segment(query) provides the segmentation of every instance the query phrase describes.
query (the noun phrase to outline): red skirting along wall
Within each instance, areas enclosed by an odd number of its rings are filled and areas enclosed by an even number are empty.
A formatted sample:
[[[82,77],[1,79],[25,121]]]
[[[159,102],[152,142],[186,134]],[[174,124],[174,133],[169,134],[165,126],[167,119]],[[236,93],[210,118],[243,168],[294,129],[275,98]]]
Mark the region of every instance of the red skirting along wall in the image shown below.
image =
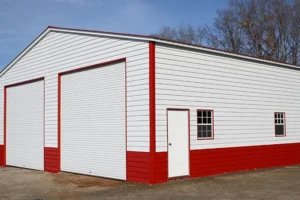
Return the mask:
[[[215,175],[219,174],[242,171],[266,168],[285,166],[297,164],[300,164],[300,143],[293,143],[291,144],[280,144],[270,145],[252,146],[242,147],[220,148],[215,149],[193,150],[190,151],[190,177],[192,178]],[[150,170],[151,169],[150,156],[150,152],[127,152],[127,180],[130,181],[152,184]],[[155,157],[155,180],[154,184],[166,182],[168,181],[168,152],[156,152]]]
[[[127,151],[126,167],[127,171],[127,181],[139,182],[143,183],[152,184],[167,182],[168,178],[168,171],[167,152],[156,152],[155,155],[155,161],[156,159],[154,176],[155,178],[155,182],[153,183],[151,179],[151,160],[150,153],[148,152],[139,152]]]
[[[159,183],[163,183],[168,181],[168,152],[156,152],[155,161],[156,161],[155,166],[155,184]]]
[[[300,143],[294,143],[292,144],[280,144],[272,145],[252,146],[244,147],[222,148],[215,149],[195,150],[191,150],[190,155],[190,177],[198,177],[207,176],[225,173],[266,168],[300,164]]]
[[[5,166],[5,146],[4,145],[0,145],[0,166]]]
[[[127,181],[131,181],[136,182],[146,183],[150,184],[150,153],[148,152],[139,152],[127,151],[126,160],[126,167]]]
[[[44,150],[44,171],[55,173],[60,172],[60,153],[58,148],[45,147]]]

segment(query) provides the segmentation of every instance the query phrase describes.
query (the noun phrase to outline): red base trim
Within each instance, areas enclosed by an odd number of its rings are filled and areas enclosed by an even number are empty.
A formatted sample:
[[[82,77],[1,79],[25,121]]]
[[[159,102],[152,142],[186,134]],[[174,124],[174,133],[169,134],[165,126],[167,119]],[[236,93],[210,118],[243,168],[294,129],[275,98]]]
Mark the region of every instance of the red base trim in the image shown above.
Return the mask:
[[[139,152],[127,151],[127,160],[126,164],[127,174],[127,181],[140,182],[140,183],[155,184],[160,183],[167,182],[168,178],[167,167],[168,164],[167,159],[167,152],[157,152],[155,155],[155,161],[156,159],[155,168],[155,182],[153,183],[151,179],[151,161],[150,163],[151,156],[149,152]]]
[[[195,150],[191,150],[190,154],[191,158],[190,163],[191,163],[190,172],[192,177],[198,177],[207,176],[225,173],[266,168],[274,167],[291,165],[300,163],[300,143],[295,143],[293,144],[280,144],[272,145],[252,146],[244,147],[222,148],[215,149]]]
[[[0,166],[5,166],[5,146],[4,145],[0,145]]]
[[[266,168],[285,166],[297,164],[300,164],[300,143],[293,143],[291,144],[280,144],[270,145],[252,146],[242,147],[220,148],[215,149],[193,150],[190,151],[190,176],[191,178],[215,175],[225,173],[242,171]],[[155,179],[154,183],[151,180],[150,168],[151,170],[150,156],[150,152],[127,152],[127,180],[137,182],[152,184],[162,183],[172,179],[168,178],[168,152],[155,152]],[[174,178],[178,180],[178,177]]]
[[[45,147],[44,150],[44,171],[55,173],[60,172],[60,156],[59,154],[60,152],[58,148]]]
[[[127,173],[126,171],[127,177],[127,181],[131,181],[136,182],[146,183],[150,184],[150,153],[148,152],[139,152],[127,151],[126,160],[126,165]]]
[[[163,183],[168,181],[168,152],[156,152],[155,161],[156,161],[155,166],[155,184],[159,183]]]

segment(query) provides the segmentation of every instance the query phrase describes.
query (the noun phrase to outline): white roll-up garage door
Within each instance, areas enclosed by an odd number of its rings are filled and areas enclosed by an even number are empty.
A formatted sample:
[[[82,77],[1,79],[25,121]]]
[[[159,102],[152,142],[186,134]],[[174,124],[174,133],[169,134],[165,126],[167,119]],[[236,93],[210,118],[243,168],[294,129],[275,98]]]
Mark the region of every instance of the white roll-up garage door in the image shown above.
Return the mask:
[[[44,81],[41,80],[20,85],[13,86],[6,89],[6,96],[7,100],[6,107],[7,111],[6,116],[6,126],[7,148],[7,155],[6,159],[7,165],[27,168],[40,170],[44,170]]]
[[[126,134],[125,111],[125,63],[122,62],[85,70],[61,75],[61,165],[62,171],[119,179],[126,180]]]

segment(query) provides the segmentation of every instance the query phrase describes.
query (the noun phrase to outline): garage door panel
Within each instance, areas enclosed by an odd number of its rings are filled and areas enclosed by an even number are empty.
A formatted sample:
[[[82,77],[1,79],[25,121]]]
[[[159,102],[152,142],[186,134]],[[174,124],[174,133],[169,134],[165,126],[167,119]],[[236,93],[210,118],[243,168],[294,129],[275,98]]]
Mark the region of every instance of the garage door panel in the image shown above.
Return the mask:
[[[42,170],[44,169],[44,81],[43,80],[15,86],[7,88],[6,96],[7,100],[6,109],[7,109],[6,118],[7,156],[7,165]]]
[[[82,71],[66,74],[61,76],[61,146],[62,170],[65,171],[85,174],[113,178],[126,180],[126,139],[125,110],[125,63],[117,63],[109,65]]]

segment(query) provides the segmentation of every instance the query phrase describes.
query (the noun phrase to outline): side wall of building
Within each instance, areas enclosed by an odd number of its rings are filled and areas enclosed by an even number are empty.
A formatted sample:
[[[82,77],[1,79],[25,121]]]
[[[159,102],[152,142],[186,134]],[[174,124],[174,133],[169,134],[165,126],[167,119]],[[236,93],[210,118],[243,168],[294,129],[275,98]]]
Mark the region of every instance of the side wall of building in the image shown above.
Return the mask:
[[[149,152],[149,68],[149,43],[140,41],[105,37],[90,35],[64,33],[59,31],[51,31],[0,78],[0,103],[4,106],[4,86],[41,77],[45,77],[45,131],[44,135],[45,147],[45,170],[55,172],[59,170],[58,131],[58,74],[62,72],[74,69],[110,61],[122,58],[126,58],[127,94],[127,151],[129,151],[131,164],[138,161],[133,152]],[[0,110],[0,151],[4,152],[4,109],[1,105]],[[4,161],[0,159],[0,164],[5,165]]]
[[[300,93],[300,70],[291,69],[222,56],[215,55],[178,47],[156,44],[156,152],[164,153],[167,157],[167,123],[166,108],[185,108],[190,109],[190,176],[195,177],[234,171],[277,166],[300,163]],[[197,109],[214,110],[214,139],[202,140],[197,139]],[[274,112],[286,112],[286,137],[275,137],[274,124]]]

